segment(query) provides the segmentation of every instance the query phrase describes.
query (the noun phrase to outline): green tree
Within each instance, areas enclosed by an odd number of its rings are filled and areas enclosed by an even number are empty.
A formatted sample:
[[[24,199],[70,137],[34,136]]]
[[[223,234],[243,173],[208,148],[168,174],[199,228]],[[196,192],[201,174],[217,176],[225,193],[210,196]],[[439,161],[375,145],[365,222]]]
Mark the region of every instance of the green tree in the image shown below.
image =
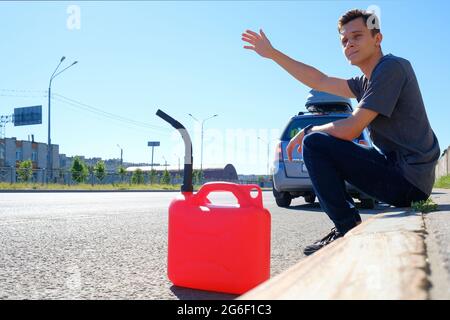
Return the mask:
[[[103,181],[106,176],[106,170],[104,161],[100,160],[95,164],[94,169],[93,167],[95,177],[100,181]]]
[[[29,182],[29,181],[31,178],[33,173],[32,162],[31,160],[26,160],[21,162],[20,162],[18,170],[19,181],[24,182]]]
[[[204,177],[203,175],[203,171],[196,169],[194,169],[193,172],[193,184],[195,185],[199,185],[201,184]]]
[[[117,171],[121,178],[121,182],[123,183],[123,179],[126,174],[126,170],[123,166],[119,166]]]
[[[88,168],[84,162],[77,156],[76,156],[72,164],[71,170],[72,178],[75,182],[81,183],[85,182],[87,177],[89,173]]]
[[[171,178],[170,174],[167,169],[166,169],[163,174],[161,181],[162,184],[170,184],[171,180]]]
[[[156,170],[152,169],[149,176],[150,182],[150,184],[154,184],[156,182],[157,178],[157,174]]]
[[[131,180],[133,184],[143,184],[144,182],[144,174],[142,170],[138,168],[138,169],[135,170],[132,175]]]

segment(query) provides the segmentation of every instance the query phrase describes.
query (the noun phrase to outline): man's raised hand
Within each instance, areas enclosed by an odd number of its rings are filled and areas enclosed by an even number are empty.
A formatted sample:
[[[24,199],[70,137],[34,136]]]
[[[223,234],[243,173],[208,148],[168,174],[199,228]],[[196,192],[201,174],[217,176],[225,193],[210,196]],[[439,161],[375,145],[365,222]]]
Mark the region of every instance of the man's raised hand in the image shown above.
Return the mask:
[[[302,130],[299,132],[291,139],[286,148],[288,159],[289,162],[292,162],[293,158],[292,157],[294,148],[298,146],[297,151],[299,153],[303,152],[302,151],[303,146],[304,130]]]
[[[253,50],[263,57],[271,59],[275,50],[272,46],[270,42],[264,33],[262,29],[260,29],[260,34],[254,32],[250,30],[246,30],[246,32],[242,34],[242,40],[252,45],[243,47],[246,49]]]

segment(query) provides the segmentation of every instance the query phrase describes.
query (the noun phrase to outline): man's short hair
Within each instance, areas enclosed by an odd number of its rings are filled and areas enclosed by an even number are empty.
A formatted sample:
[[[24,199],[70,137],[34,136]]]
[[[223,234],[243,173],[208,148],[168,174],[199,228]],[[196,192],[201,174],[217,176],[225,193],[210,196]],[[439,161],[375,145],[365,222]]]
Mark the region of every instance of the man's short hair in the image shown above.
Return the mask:
[[[374,12],[358,9],[353,9],[348,11],[339,18],[338,23],[338,31],[341,32],[343,26],[349,22],[359,18],[362,18],[367,27],[371,30],[372,36],[374,36],[380,32],[379,19]]]

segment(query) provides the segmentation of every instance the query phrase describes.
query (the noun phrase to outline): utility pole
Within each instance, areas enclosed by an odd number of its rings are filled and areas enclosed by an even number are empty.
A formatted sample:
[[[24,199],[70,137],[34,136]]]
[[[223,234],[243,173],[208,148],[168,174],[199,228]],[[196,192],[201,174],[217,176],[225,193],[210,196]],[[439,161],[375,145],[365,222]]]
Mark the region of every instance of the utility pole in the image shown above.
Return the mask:
[[[201,121],[201,158],[200,167],[200,171],[203,172],[202,166],[203,164],[203,149],[204,131],[204,123],[208,120],[218,116],[218,114],[216,114],[212,116]],[[193,116],[193,115],[189,113],[188,115],[190,116],[196,121],[200,123],[200,121]]]
[[[177,154],[173,154],[175,155],[176,158],[177,156],[178,162],[178,173],[181,173],[180,166],[180,158]]]
[[[8,115],[6,116],[0,116],[0,138],[5,138],[6,136],[5,130],[7,122],[8,123],[12,123],[14,122],[13,115]]]
[[[119,144],[117,144],[117,147],[119,147],[121,151],[120,160],[120,166],[123,167],[123,150]]]
[[[152,147],[152,152],[151,167],[151,171],[153,171],[154,157],[154,147],[158,147],[160,146],[160,142],[158,141],[149,141],[148,144],[149,147]]]
[[[48,92],[48,136],[47,159],[47,167],[48,173],[47,178],[47,182],[51,181],[53,177],[53,173],[52,169],[53,166],[51,138],[51,87],[53,79],[65,71],[69,68],[78,63],[78,61],[74,61],[72,64],[65,68],[61,71],[57,73],[56,73],[59,68],[61,64],[65,59],[64,55],[60,60],[59,64],[58,65],[53,73],[50,78]]]
[[[165,162],[165,166],[164,164],[166,171],[167,169],[167,165],[168,167],[167,162],[167,161],[165,157],[163,155],[162,157],[164,160]]]

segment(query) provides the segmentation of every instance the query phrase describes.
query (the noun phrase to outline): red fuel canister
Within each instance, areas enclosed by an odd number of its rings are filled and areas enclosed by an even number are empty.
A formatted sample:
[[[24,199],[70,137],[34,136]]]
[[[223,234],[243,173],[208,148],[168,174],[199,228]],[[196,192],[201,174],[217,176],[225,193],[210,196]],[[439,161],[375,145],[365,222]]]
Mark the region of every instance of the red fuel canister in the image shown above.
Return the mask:
[[[269,211],[263,207],[262,192],[258,185],[242,185],[225,182],[214,182],[203,185],[197,193],[193,193],[192,177],[193,169],[192,144],[189,134],[183,125],[159,109],[156,114],[169,123],[180,132],[185,144],[185,159],[183,183],[181,187],[181,194],[171,202],[169,209],[168,248],[168,276],[174,285],[205,290],[238,294],[244,293],[266,280],[270,278],[270,251],[271,219]],[[231,192],[237,200],[237,205],[213,205],[207,196],[212,192]],[[256,197],[252,197],[252,191],[257,191]]]
[[[174,285],[205,290],[241,294],[251,289],[266,280],[270,278],[270,248],[271,220],[269,211],[263,207],[261,188],[256,185],[242,185],[224,182],[214,182],[203,185],[197,194],[183,193],[173,200],[169,208],[168,253],[168,276]],[[213,205],[207,197],[210,193],[220,191],[231,192],[237,199],[238,205]],[[256,197],[252,197],[251,190],[257,191]]]

